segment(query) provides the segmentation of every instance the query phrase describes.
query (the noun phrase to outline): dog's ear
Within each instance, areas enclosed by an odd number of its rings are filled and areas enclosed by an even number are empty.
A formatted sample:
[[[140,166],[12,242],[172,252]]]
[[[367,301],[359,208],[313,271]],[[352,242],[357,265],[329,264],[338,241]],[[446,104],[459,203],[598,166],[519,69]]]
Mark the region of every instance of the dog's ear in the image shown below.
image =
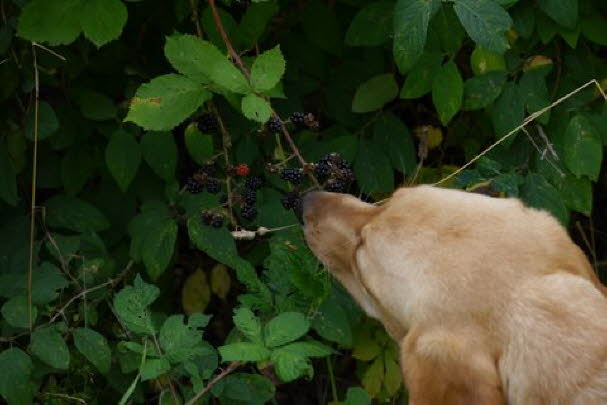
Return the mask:
[[[476,342],[470,342],[468,334],[459,336],[445,331],[437,331],[429,333],[421,334],[414,333],[405,338],[401,348],[401,362],[406,383],[409,393],[409,405],[502,405],[506,404],[497,369],[496,363],[487,350]]]

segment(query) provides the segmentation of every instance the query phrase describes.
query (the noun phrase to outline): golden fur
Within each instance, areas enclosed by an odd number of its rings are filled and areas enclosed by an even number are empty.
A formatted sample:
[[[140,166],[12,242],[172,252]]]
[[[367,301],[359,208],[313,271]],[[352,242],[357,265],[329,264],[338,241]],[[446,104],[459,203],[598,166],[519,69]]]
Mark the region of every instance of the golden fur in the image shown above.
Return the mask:
[[[369,315],[380,320],[400,347],[402,369],[412,405],[461,404],[607,404],[607,302],[605,291],[583,253],[571,240],[561,225],[546,212],[526,207],[517,199],[498,199],[476,194],[427,186],[399,189],[385,205],[373,206],[348,195],[322,192],[310,193],[304,198],[304,219],[306,239],[311,249]]]

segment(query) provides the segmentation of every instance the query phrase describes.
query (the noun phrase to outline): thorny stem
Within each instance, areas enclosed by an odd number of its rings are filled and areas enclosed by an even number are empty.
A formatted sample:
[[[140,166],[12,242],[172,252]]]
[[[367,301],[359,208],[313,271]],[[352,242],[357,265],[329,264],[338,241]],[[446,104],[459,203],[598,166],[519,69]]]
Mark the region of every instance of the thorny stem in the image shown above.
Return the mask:
[[[199,392],[191,399],[184,405],[194,405],[202,396],[213,388],[220,381],[234,371],[244,363],[240,362],[232,362],[227,368],[220,373],[214,378]]]

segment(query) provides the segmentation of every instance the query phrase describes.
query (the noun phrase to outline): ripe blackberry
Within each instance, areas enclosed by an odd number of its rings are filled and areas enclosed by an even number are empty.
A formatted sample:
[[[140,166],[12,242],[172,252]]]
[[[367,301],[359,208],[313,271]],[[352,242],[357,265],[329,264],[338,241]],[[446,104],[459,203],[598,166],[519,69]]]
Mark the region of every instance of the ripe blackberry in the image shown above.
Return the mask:
[[[290,192],[281,198],[281,203],[286,210],[294,209],[298,206],[300,198],[298,193],[292,192]]]
[[[243,194],[243,200],[245,204],[246,205],[255,205],[257,198],[256,192],[253,190],[249,189],[245,189],[244,193]]]
[[[259,190],[263,185],[263,179],[259,176],[251,176],[246,179],[244,184],[245,188],[252,190]]]
[[[186,181],[185,185],[186,191],[190,193],[195,194],[202,192],[204,188],[204,186],[194,178],[190,176]]]
[[[267,125],[269,130],[272,132],[278,133],[282,132],[282,123],[279,118],[273,117],[269,120],[269,121]]]
[[[215,228],[219,228],[223,226],[223,221],[224,219],[222,215],[220,214],[214,214],[211,221],[211,226]]]
[[[296,185],[300,184],[303,180],[303,171],[299,169],[295,168],[286,168],[281,171],[280,176],[282,179],[287,181],[294,185]]]
[[[331,179],[326,185],[325,188],[326,191],[333,192],[342,193],[347,191],[349,187],[349,185],[344,182],[340,180]]]
[[[211,225],[214,215],[212,212],[208,211],[203,211],[201,215],[202,223],[205,225]]]
[[[241,206],[241,216],[246,219],[250,220],[254,219],[257,215],[257,210],[255,206],[253,205],[246,205],[246,204]]]
[[[324,178],[329,176],[330,172],[330,166],[328,162],[320,160],[315,166],[314,171],[314,172],[317,177]]]
[[[201,172],[209,176],[214,176],[217,171],[214,160],[209,162],[206,162],[202,165],[201,170]]]
[[[218,193],[221,189],[221,186],[218,180],[214,179],[209,179],[206,184],[206,189],[209,193],[214,194]]]
[[[199,130],[203,133],[208,133],[216,131],[217,127],[217,121],[215,117],[211,114],[208,113],[202,114],[198,120],[198,124]]]
[[[295,112],[290,116],[290,120],[293,124],[297,124],[300,125],[305,123],[305,120],[306,114],[302,112]]]
[[[235,172],[238,176],[242,177],[246,177],[250,173],[250,169],[248,165],[244,163],[241,163],[235,167]]]

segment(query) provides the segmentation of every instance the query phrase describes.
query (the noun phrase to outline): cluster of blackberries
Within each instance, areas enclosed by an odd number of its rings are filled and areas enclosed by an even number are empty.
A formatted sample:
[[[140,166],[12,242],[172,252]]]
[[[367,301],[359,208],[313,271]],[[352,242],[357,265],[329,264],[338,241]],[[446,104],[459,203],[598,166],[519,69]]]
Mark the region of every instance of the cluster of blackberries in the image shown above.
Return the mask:
[[[294,112],[290,117],[290,121],[294,124],[298,124],[300,125],[305,123],[306,114],[302,112]]]
[[[298,185],[302,182],[304,177],[302,169],[294,168],[285,168],[280,171],[280,178],[287,181],[292,184],[294,185]]]
[[[221,189],[221,186],[218,180],[213,178],[210,178],[203,174],[204,175],[195,175],[191,177],[186,180],[185,187],[186,191],[193,194],[197,194],[202,192],[206,188],[207,192],[214,194],[218,193]]]
[[[270,132],[277,133],[281,133],[282,131],[282,123],[280,119],[276,117],[273,117],[268,121],[267,126],[270,131]]]
[[[241,216],[245,219],[250,220],[254,219],[257,215],[257,210],[256,206],[257,198],[257,191],[262,187],[263,183],[263,179],[258,176],[251,176],[246,179],[244,185],[244,189],[241,195],[242,200],[240,208],[241,212]]]
[[[321,158],[314,166],[314,174],[322,181],[327,181],[324,187],[326,191],[335,192],[347,192],[351,185],[355,179],[352,169],[349,163],[342,158],[338,153],[331,153]]]
[[[319,125],[318,121],[316,119],[312,113],[296,112],[290,115],[289,119],[283,123],[278,117],[273,117],[267,122],[267,127],[270,132],[278,133],[282,132],[282,125],[289,122],[297,126],[302,126],[307,127],[311,129],[318,129]]]
[[[221,214],[212,212],[213,211],[203,211],[201,215],[202,221],[203,224],[206,225],[211,226],[215,228],[219,228],[223,226],[224,217]]]
[[[217,121],[215,117],[211,114],[209,113],[205,113],[200,116],[198,120],[198,127],[201,132],[206,133],[210,133],[216,131],[217,127]]]
[[[300,202],[300,197],[299,193],[295,192],[288,192],[286,195],[281,198],[281,203],[286,210],[295,209],[297,208]]]

